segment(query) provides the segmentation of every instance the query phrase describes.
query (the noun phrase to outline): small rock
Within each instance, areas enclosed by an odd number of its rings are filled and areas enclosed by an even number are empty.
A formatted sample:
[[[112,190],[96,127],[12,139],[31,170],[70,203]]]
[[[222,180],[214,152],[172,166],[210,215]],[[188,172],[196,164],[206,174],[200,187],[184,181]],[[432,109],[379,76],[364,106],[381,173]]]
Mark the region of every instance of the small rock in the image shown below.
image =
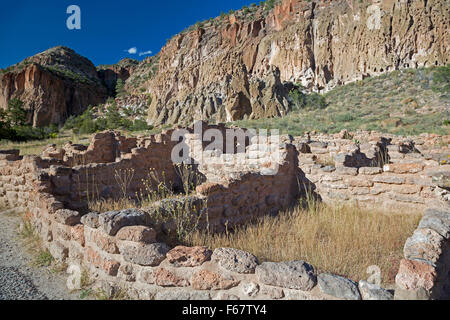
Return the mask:
[[[96,212],[91,212],[81,217],[81,222],[82,224],[95,229],[99,227],[99,214]]]
[[[217,263],[223,268],[227,270],[239,273],[247,274],[254,273],[257,266],[258,262],[257,258],[253,255],[247,252],[241,250],[230,248],[219,248],[213,251],[211,259],[212,261]]]
[[[317,141],[309,143],[309,146],[315,148],[319,148],[324,149],[328,147],[328,143],[319,141]]]
[[[434,209],[427,209],[418,227],[424,229],[431,229],[435,231],[445,238],[445,239],[449,239],[450,235],[450,213],[449,211]]]
[[[125,260],[125,261],[136,264],[144,266],[157,266],[164,260],[169,249],[165,243],[155,243],[151,244],[137,243],[131,243],[123,244],[123,243],[119,245],[120,252]]]
[[[49,251],[53,258],[56,260],[60,261],[64,261],[68,256],[68,247],[67,249],[64,245],[57,241],[53,241],[49,246]]]
[[[197,290],[222,290],[229,289],[238,285],[239,281],[236,280],[230,276],[228,276],[214,272],[206,270],[200,270],[192,276],[191,283],[193,288]]]
[[[368,283],[367,281],[363,280],[362,279],[359,283],[359,290],[361,294],[362,299],[365,300],[392,300],[394,295],[387,290],[375,284]]]
[[[135,209],[125,209],[127,210],[105,212],[99,215],[99,223],[103,230],[109,235],[114,236],[121,228],[126,226],[147,225],[149,217],[145,212]]]
[[[120,291],[120,288],[114,283],[106,281],[103,281],[100,283],[100,287],[102,291],[106,296],[107,298],[111,298],[115,295]]]
[[[77,225],[71,228],[71,240],[73,240],[77,242],[83,247],[84,247],[85,243],[84,229],[84,225],[80,224]]]
[[[316,284],[316,278],[313,266],[303,261],[291,261],[289,262],[283,262],[279,263],[271,262],[265,262],[255,268],[255,272],[259,282],[269,285],[293,289],[297,289],[307,291],[311,290]]]
[[[220,292],[212,299],[215,300],[240,300],[240,298],[238,296],[224,292]]]
[[[80,219],[81,217],[79,212],[77,211],[70,210],[66,209],[60,209],[55,212],[54,217],[56,221],[62,224],[66,225],[73,226],[80,223]]]
[[[361,296],[359,292],[357,283],[346,278],[340,276],[329,274],[322,273],[318,275],[318,285],[321,291],[326,294],[339,298],[350,300],[361,300]]]
[[[164,268],[158,268],[153,274],[154,279],[156,284],[163,287],[186,287],[190,285],[189,281],[181,276],[180,276],[169,270]]]
[[[242,286],[242,290],[243,294],[249,296],[249,297],[253,297],[257,295],[260,290],[259,286],[257,283],[251,282],[249,283],[244,283]]]
[[[327,165],[329,166],[326,166],[320,169],[323,171],[326,172],[330,173],[328,172],[332,172],[336,170],[335,166]]]
[[[443,244],[445,240],[440,234],[435,231],[431,229],[416,229],[411,237],[409,237],[405,243],[404,250],[404,257],[411,260],[416,260],[414,259],[430,262],[428,263],[434,264],[438,261],[442,253],[443,248]]]
[[[212,251],[206,247],[199,247],[201,246],[193,247],[178,246],[171,250],[167,254],[167,258],[170,263],[177,267],[193,267],[202,265],[206,261],[210,259]]]
[[[167,289],[162,291],[157,292],[155,296],[155,300],[210,300],[210,296],[209,292],[203,291],[193,291],[189,289],[175,288],[171,289]]]
[[[408,290],[412,290],[423,289],[429,292],[434,286],[436,281],[437,275],[436,269],[432,266],[424,262],[404,259],[403,258],[400,262],[399,270],[395,278],[396,282],[396,286],[401,289]],[[397,291],[395,295],[397,296]]]
[[[432,181],[435,186],[440,187],[446,189],[450,189],[450,172],[446,171],[441,171],[439,172],[434,172],[431,174],[432,178]]]
[[[142,226],[128,226],[120,229],[116,235],[117,239],[122,240],[137,242],[141,242],[150,244],[156,242],[156,233],[154,229],[148,227]]]
[[[280,299],[284,297],[285,296],[284,293],[283,289],[276,287],[267,286],[263,286],[261,289],[261,293],[271,298],[272,299]]]

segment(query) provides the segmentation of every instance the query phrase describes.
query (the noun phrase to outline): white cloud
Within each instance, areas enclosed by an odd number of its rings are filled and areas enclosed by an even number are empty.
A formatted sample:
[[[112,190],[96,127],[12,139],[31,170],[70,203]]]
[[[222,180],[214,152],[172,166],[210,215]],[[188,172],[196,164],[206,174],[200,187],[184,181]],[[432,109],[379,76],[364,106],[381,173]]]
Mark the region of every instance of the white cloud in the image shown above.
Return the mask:
[[[152,53],[152,51],[151,50],[147,50],[149,51],[141,52],[140,51],[139,56],[147,55],[151,55]]]
[[[133,47],[127,50],[124,50],[130,54],[136,54],[137,52],[137,48],[135,47]]]

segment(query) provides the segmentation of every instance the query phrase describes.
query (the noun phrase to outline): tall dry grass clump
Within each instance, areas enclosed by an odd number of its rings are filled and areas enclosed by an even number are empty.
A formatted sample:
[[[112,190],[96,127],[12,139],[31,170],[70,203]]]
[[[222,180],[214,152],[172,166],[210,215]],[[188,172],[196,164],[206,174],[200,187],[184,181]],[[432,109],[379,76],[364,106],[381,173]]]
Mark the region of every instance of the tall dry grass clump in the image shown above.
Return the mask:
[[[192,194],[195,190],[196,186],[203,181],[203,177],[192,165],[182,164],[176,164],[174,167],[175,173],[178,177],[181,183],[180,192],[176,192],[172,181],[167,178],[165,172],[158,173],[153,167],[148,170],[146,178],[141,179],[141,189],[133,195],[130,195],[130,186],[135,175],[135,170],[132,168],[114,170],[114,176],[116,183],[120,190],[119,196],[115,198],[109,198],[105,199],[100,197],[95,180],[95,175],[92,175],[90,182],[88,169],[86,173],[88,203],[90,210],[95,211],[102,212],[127,209],[139,207],[149,207],[156,202],[165,199],[174,199]]]
[[[253,224],[238,228],[231,233],[219,234],[210,234],[204,231],[197,231],[186,241],[191,245],[203,245],[211,248],[226,247],[231,247],[247,251],[256,255],[260,261],[275,261],[304,260],[312,264],[321,272],[330,272],[348,277],[356,281],[368,278],[367,268],[372,265],[377,265],[381,270],[383,283],[393,283],[402,254],[403,247],[406,240],[417,226],[421,218],[421,214],[398,214],[358,208],[352,205],[345,205],[339,204],[327,205],[314,202],[306,209],[299,207],[280,214],[276,217],[265,217]]]

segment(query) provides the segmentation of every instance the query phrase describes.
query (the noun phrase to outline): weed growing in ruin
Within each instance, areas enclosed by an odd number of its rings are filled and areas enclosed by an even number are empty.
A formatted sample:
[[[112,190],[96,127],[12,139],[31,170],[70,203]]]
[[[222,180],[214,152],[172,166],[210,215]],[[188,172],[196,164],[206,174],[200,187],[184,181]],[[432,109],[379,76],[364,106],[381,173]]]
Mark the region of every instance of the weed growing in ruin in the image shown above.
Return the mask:
[[[198,227],[201,216],[201,209],[190,200],[181,196],[189,196],[195,188],[197,184],[202,178],[192,165],[180,164],[175,167],[175,171],[181,183],[181,194],[177,194],[173,185],[166,176],[165,172],[158,173],[154,168],[150,169],[146,178],[141,181],[142,187],[140,191],[136,192],[134,197],[130,196],[130,186],[134,176],[134,169],[116,171],[115,176],[116,181],[121,191],[120,197],[113,199],[101,199],[93,200],[94,196],[89,197],[89,206],[91,210],[101,212],[126,209],[140,207],[152,211],[151,218],[154,223],[159,225],[163,225],[166,230],[167,237],[166,241],[170,243],[178,243],[189,237]],[[163,207],[159,206],[164,201]],[[154,207],[158,209],[151,209]]]
[[[40,267],[47,267],[51,265],[54,261],[54,259],[53,257],[48,250],[40,249],[32,263],[33,266]]]
[[[83,300],[91,296],[93,292],[91,288],[87,289],[82,288],[80,292],[79,298],[82,300]]]
[[[157,224],[163,225],[167,235],[166,239],[163,239],[170,245],[176,245],[184,242],[192,236],[198,229],[203,212],[202,208],[197,207],[192,201],[185,199],[184,201],[170,200],[163,208],[159,207],[151,218]]]
[[[194,191],[197,185],[202,181],[202,177],[200,173],[194,168],[194,165],[182,163],[178,164],[175,164],[175,171],[178,177],[180,178],[182,186],[183,191],[185,195],[189,195],[192,191]]]
[[[114,177],[122,193],[123,198],[128,198],[128,191],[131,183],[133,179],[135,173],[134,168],[127,168],[129,169],[125,169],[115,170]]]
[[[19,237],[22,239],[26,247],[31,250],[39,248],[41,243],[41,240],[35,230],[35,229],[30,220],[25,217],[24,217],[19,227],[18,232]]]
[[[94,291],[94,295],[97,300],[131,300],[126,291],[123,289],[114,290],[114,292],[110,295],[102,289],[98,289]]]
[[[160,174],[153,168],[151,168],[148,173],[147,179],[142,180],[143,186],[144,186],[142,191],[140,197],[143,201],[141,202],[153,203],[153,202],[161,199],[168,198],[174,196],[173,186],[171,182],[167,181],[165,172],[164,171]]]
[[[88,271],[84,268],[81,273],[80,280],[80,294],[79,296],[81,300],[88,298],[93,294],[93,290],[91,287],[94,282],[90,277]]]

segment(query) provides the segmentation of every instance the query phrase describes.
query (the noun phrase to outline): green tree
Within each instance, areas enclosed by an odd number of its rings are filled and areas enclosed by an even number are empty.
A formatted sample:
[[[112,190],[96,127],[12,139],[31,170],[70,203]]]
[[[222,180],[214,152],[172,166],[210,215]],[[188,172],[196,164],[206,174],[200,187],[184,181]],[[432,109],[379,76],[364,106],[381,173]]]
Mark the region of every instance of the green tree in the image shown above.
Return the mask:
[[[2,109],[0,109],[0,139],[11,139],[12,130],[10,124],[8,120],[7,113]]]
[[[11,125],[16,126],[22,126],[26,124],[27,118],[27,111],[23,109],[23,102],[18,99],[11,99],[8,103],[7,112],[6,110],[7,119]]]
[[[266,0],[265,10],[266,8],[266,10],[270,10],[270,9],[274,8],[275,4],[275,0]]]
[[[115,89],[116,93],[116,96],[121,97],[125,95],[126,94],[125,85],[123,80],[119,78],[117,81]]]
[[[107,128],[111,129],[115,129],[120,127],[121,125],[121,120],[122,118],[119,112],[119,109],[116,103],[112,103],[107,109],[106,120]]]
[[[1,109],[0,110],[0,124],[2,124],[2,125],[7,122],[7,114],[5,110]]]
[[[317,109],[324,109],[327,107],[327,103],[325,97],[320,94],[314,92],[308,93],[304,93],[305,89],[302,85],[298,85],[289,92],[289,100],[293,106],[293,110],[308,109],[312,110]]]

